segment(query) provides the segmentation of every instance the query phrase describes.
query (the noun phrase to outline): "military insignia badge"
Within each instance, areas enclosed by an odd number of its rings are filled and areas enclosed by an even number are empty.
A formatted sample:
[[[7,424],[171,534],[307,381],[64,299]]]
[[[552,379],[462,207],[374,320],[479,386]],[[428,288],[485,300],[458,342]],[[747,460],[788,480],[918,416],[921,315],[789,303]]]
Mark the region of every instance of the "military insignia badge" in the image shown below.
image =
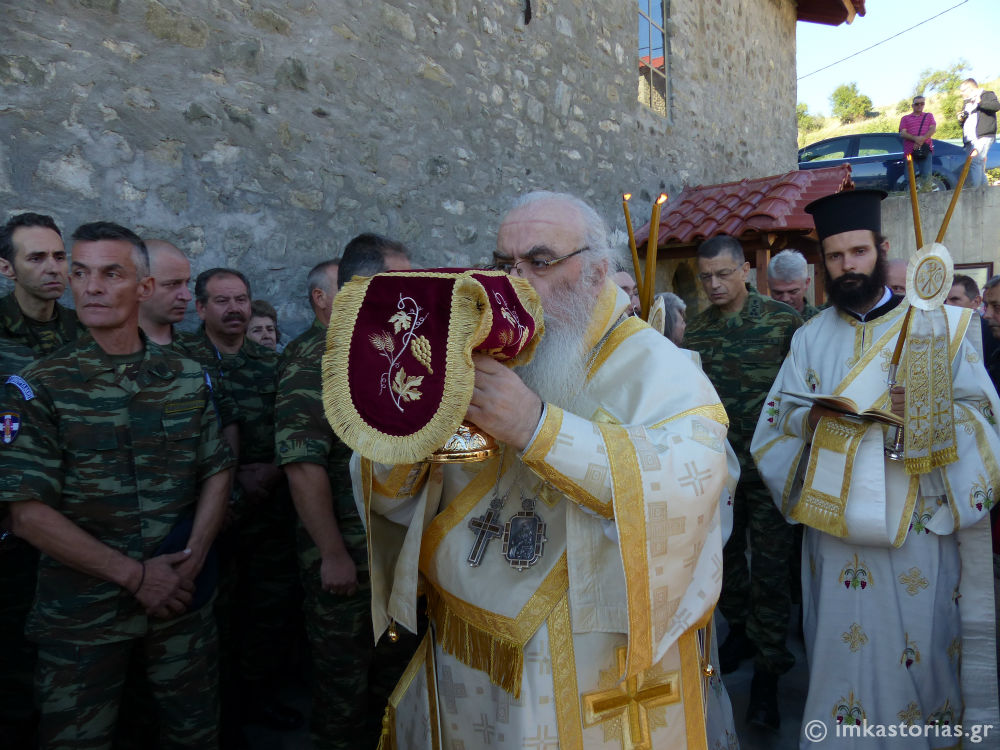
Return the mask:
[[[28,401],[34,398],[34,394],[29,384],[24,379],[17,375],[11,375],[6,379],[5,384],[14,386],[20,391],[25,401]]]
[[[4,445],[9,445],[14,442],[20,432],[21,422],[19,415],[14,412],[4,412],[0,414],[0,442]]]

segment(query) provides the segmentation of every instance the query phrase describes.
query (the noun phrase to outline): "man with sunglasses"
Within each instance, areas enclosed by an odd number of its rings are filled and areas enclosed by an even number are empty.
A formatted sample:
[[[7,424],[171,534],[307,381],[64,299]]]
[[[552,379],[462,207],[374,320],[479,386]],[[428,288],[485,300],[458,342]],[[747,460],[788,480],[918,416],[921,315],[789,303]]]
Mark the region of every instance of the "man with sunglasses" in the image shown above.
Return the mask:
[[[932,135],[936,132],[936,122],[933,114],[925,111],[926,101],[924,95],[916,95],[912,101],[912,112],[903,116],[900,121],[898,131],[903,140],[904,156],[909,156],[926,143],[930,152],[921,157],[914,155],[913,162],[915,174],[919,189],[927,189],[932,173],[933,145]]]
[[[803,324],[800,315],[790,306],[761,295],[746,282],[751,267],[738,240],[725,234],[704,241],[696,253],[700,281],[711,306],[692,320],[686,329],[685,344],[700,354],[704,370],[720,395],[730,420],[728,438],[740,461],[741,477],[734,499],[734,527],[724,551],[722,594],[718,605],[729,626],[729,634],[720,648],[720,667],[723,674],[736,670],[743,658],[754,655],[754,674],[746,721],[776,730],[780,724],[777,702],[777,678],[793,666],[795,660],[785,643],[790,611],[789,567],[793,542],[792,530],[774,506],[769,493],[758,474],[748,448],[765,397],[790,346],[792,334]],[[748,530],[751,561],[748,567],[746,552]]]
[[[706,741],[697,629],[708,620],[720,583],[719,499],[729,483],[723,409],[710,383],[685,354],[629,312],[630,300],[612,281],[609,269],[614,259],[603,221],[590,206],[573,196],[541,192],[522,197],[502,220],[494,254],[494,267],[529,281],[544,307],[545,332],[529,364],[512,369],[488,356],[474,356],[475,387],[466,418],[501,442],[501,455],[480,464],[389,466],[352,463],[355,493],[368,524],[374,621],[415,630],[418,571],[434,627],[407,674],[418,675],[387,717],[388,745],[424,748],[407,716],[426,722],[435,705],[417,701],[425,675],[437,675],[442,746],[604,748],[609,735],[624,738],[627,745],[666,748],[731,744],[722,715],[729,703],[717,672],[706,690],[711,741]]]

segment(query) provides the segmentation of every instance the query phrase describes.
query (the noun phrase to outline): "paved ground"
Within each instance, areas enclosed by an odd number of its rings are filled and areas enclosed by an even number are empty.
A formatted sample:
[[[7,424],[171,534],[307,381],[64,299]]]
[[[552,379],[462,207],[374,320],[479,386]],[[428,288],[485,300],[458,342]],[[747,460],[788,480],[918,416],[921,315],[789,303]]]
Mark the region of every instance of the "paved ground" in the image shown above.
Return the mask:
[[[800,729],[808,685],[808,672],[803,644],[797,633],[797,624],[793,629],[796,633],[789,637],[789,646],[797,661],[792,670],[779,680],[779,708],[782,721],[780,731],[775,733],[747,725],[744,720],[748,703],[753,670],[752,659],[745,660],[738,671],[722,676],[732,702],[736,727],[742,750],[795,750],[798,746]],[[721,624],[719,629],[720,643],[724,637],[726,628]],[[717,621],[722,621],[721,617],[717,615]],[[795,618],[799,614],[796,608]]]
[[[752,675],[752,660],[744,660],[739,670],[723,677],[733,705],[734,716],[742,750],[794,750],[798,747],[799,735],[808,682],[808,675],[803,644],[797,633],[789,638],[789,646],[796,658],[796,666],[779,681],[779,697],[782,725],[778,734],[746,725],[743,720],[746,712]],[[292,732],[277,732],[249,724],[245,729],[252,750],[312,750],[306,727]],[[308,683],[304,679],[291,681],[280,690],[283,700],[306,714],[309,707]],[[725,637],[726,627],[720,616],[719,635],[721,640]]]

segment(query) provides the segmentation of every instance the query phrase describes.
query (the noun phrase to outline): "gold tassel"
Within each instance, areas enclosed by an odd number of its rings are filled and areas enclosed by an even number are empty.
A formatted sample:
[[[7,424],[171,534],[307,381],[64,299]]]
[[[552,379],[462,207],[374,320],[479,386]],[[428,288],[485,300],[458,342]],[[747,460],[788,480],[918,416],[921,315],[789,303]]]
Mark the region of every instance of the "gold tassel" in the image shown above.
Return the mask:
[[[429,617],[434,621],[437,641],[444,650],[468,666],[486,673],[492,682],[512,695],[516,699],[520,698],[521,680],[523,669],[523,645],[495,635],[478,627],[457,615],[431,586],[427,588],[427,607]]]
[[[395,739],[394,727],[395,723],[394,709],[391,704],[387,704],[382,721],[382,726],[378,744],[376,750],[397,750]]]

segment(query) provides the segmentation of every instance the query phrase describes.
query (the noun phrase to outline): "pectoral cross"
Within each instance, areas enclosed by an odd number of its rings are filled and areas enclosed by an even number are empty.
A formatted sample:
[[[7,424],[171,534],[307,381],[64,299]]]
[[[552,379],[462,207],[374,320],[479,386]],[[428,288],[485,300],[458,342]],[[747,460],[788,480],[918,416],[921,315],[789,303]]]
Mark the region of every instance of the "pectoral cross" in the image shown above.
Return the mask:
[[[478,567],[481,563],[483,555],[490,541],[494,538],[500,537],[504,530],[504,525],[499,522],[499,517],[507,495],[501,498],[494,496],[486,513],[479,517],[471,519],[468,524],[469,529],[477,535],[476,539],[467,559],[468,564],[472,567]]]

